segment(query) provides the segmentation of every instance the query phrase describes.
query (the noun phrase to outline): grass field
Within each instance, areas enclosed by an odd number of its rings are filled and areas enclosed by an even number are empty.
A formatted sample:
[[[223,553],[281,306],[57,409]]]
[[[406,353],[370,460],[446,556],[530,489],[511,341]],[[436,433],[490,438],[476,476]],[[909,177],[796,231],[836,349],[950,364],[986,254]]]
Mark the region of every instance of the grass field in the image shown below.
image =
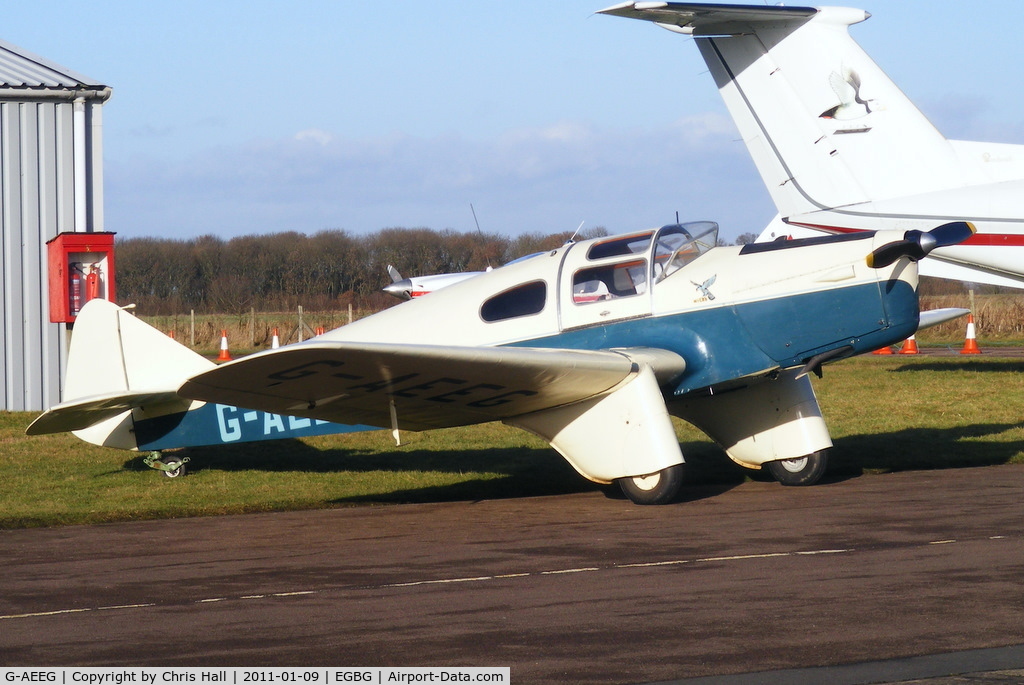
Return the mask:
[[[597,488],[576,474],[543,440],[500,424],[403,434],[403,445],[396,448],[387,431],[181,451],[192,459],[188,476],[171,480],[144,466],[138,454],[88,446],[70,435],[26,437],[23,430],[35,415],[0,412],[0,450],[3,478],[0,488],[0,529],[310,508],[551,495]],[[985,357],[888,357],[866,356],[825,367],[825,379],[813,381],[835,443],[828,478],[859,476],[897,471],[1024,463],[1024,359]],[[698,431],[680,422],[677,429],[689,467],[690,483],[733,483],[757,475],[730,464],[722,451]]]

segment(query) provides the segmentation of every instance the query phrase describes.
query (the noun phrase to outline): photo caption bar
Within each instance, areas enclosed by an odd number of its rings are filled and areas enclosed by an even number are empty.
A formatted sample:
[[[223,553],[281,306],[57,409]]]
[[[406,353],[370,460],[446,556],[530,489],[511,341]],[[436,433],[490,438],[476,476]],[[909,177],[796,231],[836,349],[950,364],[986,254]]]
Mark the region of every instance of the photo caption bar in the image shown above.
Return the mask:
[[[59,685],[158,685],[181,684],[208,685],[346,685],[357,683],[371,685],[437,683],[487,683],[510,684],[510,667],[330,667],[308,668],[268,667],[179,667],[58,667],[20,668],[0,667],[0,685],[26,685],[32,683]]]

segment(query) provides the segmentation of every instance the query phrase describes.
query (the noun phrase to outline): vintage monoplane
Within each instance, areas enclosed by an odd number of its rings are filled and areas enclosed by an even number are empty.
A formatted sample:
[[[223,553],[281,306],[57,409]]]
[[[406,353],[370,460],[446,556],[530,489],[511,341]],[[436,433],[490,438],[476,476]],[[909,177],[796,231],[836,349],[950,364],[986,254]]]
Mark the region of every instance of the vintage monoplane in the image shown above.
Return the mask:
[[[713,222],[694,222],[577,242],[494,269],[303,342],[215,365],[110,302],[95,299],[84,307],[74,329],[63,402],[43,414],[27,429],[30,434],[70,431],[94,444],[151,452],[149,463],[173,475],[181,472],[182,460],[166,449],[382,428],[417,431],[500,420],[543,437],[583,476],[598,483],[618,482],[632,502],[650,504],[671,501],[680,487],[685,462],[670,416],[678,416],[705,431],[734,461],[751,468],[766,467],[782,484],[811,484],[822,475],[831,441],[808,376],[823,364],[897,343],[923,327],[963,314],[964,309],[918,314],[917,262],[933,248],[958,243],[974,234],[971,224],[956,221],[928,231],[864,233],[716,248],[718,227]]]

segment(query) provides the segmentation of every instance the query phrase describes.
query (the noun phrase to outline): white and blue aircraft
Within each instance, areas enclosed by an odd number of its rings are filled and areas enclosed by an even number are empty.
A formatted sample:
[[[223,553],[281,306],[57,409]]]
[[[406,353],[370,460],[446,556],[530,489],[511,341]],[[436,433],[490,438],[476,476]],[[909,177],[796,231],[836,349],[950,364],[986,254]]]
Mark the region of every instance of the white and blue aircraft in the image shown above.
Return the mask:
[[[599,483],[618,482],[629,499],[642,505],[669,502],[679,490],[685,464],[670,415],[702,428],[736,462],[752,469],[767,468],[782,484],[809,485],[823,474],[831,441],[808,376],[830,362],[899,342],[923,327],[966,313],[964,309],[918,313],[917,262],[931,251],[970,239],[974,226],[958,221],[928,231],[873,232],[716,248],[718,227],[713,222],[695,222],[572,243],[483,273],[308,340],[216,366],[110,302],[94,299],[83,308],[74,329],[62,402],[31,423],[28,434],[70,431],[92,444],[151,452],[148,462],[174,476],[181,473],[183,459],[162,450],[378,428],[417,431],[498,420],[545,438],[582,476]]]
[[[648,21],[693,38],[779,212],[758,240],[856,232],[863,230],[925,230],[949,221],[971,220],[978,233],[958,245],[939,248],[919,266],[921,275],[1024,288],[1024,145],[947,140],[850,36],[849,27],[871,17],[863,10],[841,7],[809,7],[638,1],[623,2],[600,13]]]

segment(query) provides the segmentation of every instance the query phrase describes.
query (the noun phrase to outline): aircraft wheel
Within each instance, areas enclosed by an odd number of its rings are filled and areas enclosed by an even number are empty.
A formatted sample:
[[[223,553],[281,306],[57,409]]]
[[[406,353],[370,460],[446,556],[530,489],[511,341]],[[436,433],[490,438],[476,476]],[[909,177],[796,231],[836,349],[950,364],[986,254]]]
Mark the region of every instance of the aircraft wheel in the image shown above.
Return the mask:
[[[662,504],[669,502],[677,495],[682,484],[684,473],[684,464],[678,464],[645,476],[622,478],[617,481],[624,494],[635,504],[647,505]]]
[[[162,462],[167,466],[167,470],[162,470],[163,476],[170,478],[177,478],[185,474],[185,465],[183,460],[177,457],[169,457]]]
[[[767,467],[774,478],[783,485],[792,486],[803,486],[812,485],[818,481],[826,471],[828,456],[827,450],[822,450],[817,452],[797,458],[768,462]]]

